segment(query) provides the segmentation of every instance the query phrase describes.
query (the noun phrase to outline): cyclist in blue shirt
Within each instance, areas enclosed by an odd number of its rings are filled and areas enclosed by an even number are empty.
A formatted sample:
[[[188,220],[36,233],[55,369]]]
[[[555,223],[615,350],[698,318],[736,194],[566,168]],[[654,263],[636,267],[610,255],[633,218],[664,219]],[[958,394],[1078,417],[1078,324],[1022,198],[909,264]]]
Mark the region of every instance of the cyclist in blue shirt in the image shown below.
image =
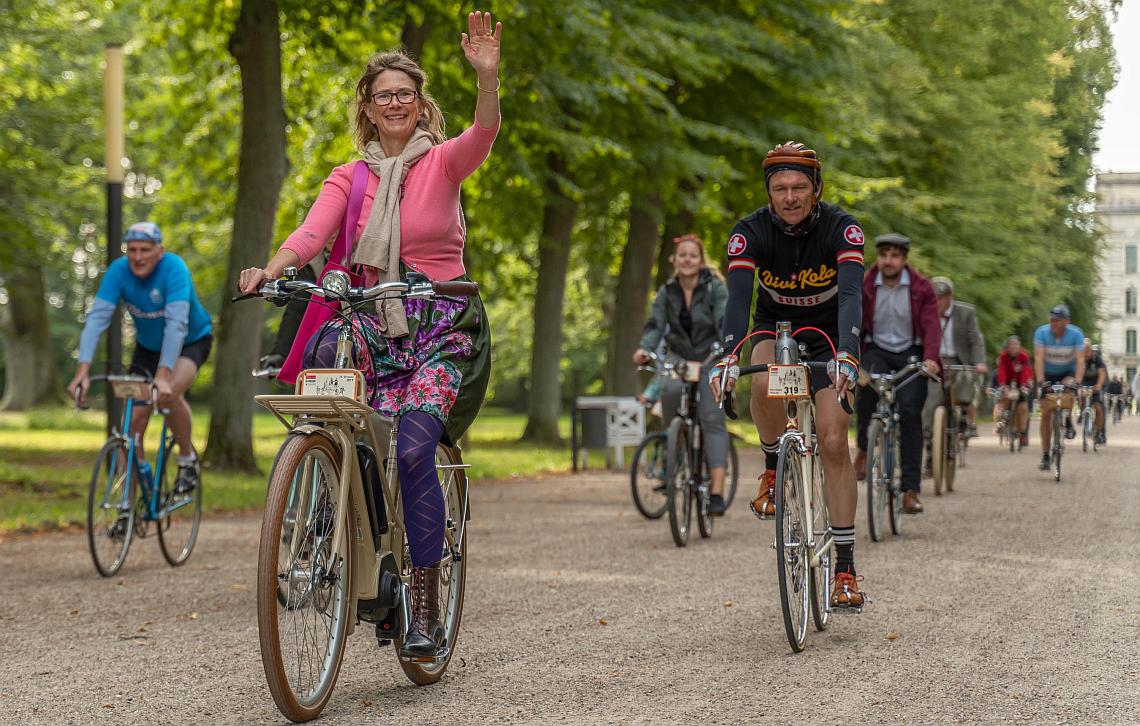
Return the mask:
[[[81,333],[77,371],[68,388],[69,394],[84,404],[89,387],[89,370],[100,336],[110,325],[116,306],[122,300],[133,320],[136,331],[136,345],[130,365],[146,370],[153,377],[161,407],[169,409],[168,422],[179,447],[178,472],[175,489],[179,493],[188,493],[196,487],[200,477],[197,459],[191,441],[191,411],[184,395],[208,356],[212,342],[210,317],[197,299],[188,267],[179,256],[164,251],[161,230],[152,222],[140,222],[131,226],[125,236],[127,256],[116,259],[107,268]],[[133,409],[131,433],[144,433],[151,413],[150,406],[138,406]]]
[[[1070,311],[1066,305],[1060,303],[1051,310],[1049,323],[1038,328],[1034,336],[1034,364],[1035,376],[1041,392],[1042,408],[1040,430],[1043,455],[1040,469],[1047,470],[1050,465],[1050,444],[1052,433],[1052,410],[1057,403],[1047,396],[1046,382],[1073,384],[1082,379],[1085,367],[1084,344],[1084,334],[1080,328],[1070,324]],[[1075,397],[1067,392],[1058,403],[1068,411],[1066,418],[1066,438],[1075,438],[1075,431],[1072,426],[1071,413]]]

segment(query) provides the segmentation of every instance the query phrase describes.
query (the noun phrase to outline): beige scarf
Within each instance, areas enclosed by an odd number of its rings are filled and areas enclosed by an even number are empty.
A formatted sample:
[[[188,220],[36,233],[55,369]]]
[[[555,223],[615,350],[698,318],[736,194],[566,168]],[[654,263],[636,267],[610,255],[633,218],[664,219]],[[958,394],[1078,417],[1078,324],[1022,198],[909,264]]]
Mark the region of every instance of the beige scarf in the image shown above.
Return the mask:
[[[351,258],[353,263],[366,265],[377,269],[380,283],[399,280],[401,239],[400,232],[400,210],[401,192],[408,170],[433,147],[433,139],[426,129],[418,126],[402,152],[398,156],[387,157],[379,141],[371,141],[365,147],[364,158],[369,168],[380,180],[364,230]],[[398,298],[379,299],[376,303],[380,332],[387,337],[400,337],[408,334],[409,330],[402,300]]]

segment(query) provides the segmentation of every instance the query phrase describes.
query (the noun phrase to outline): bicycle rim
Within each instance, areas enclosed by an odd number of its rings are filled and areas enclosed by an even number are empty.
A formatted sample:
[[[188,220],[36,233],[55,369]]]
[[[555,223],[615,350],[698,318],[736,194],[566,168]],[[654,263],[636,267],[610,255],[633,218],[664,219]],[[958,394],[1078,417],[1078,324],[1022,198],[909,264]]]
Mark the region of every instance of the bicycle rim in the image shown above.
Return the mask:
[[[444,631],[444,645],[448,650],[446,658],[436,663],[418,663],[399,660],[401,667],[407,677],[418,685],[434,684],[443,677],[455,653],[464,599],[467,553],[467,529],[464,519],[470,520],[470,505],[467,498],[469,484],[464,469],[438,469],[447,514],[445,522],[445,552],[440,564],[440,618]],[[440,443],[436,450],[436,467],[462,464],[459,450],[447,447]]]
[[[865,475],[869,532],[872,540],[878,542],[884,539],[883,526],[886,515],[886,502],[887,496],[883,457],[885,452],[882,440],[884,436],[882,420],[872,419],[867,430],[867,448],[866,457],[867,465]]]
[[[650,519],[656,519],[663,516],[668,506],[668,499],[666,490],[667,446],[667,433],[657,432],[648,435],[642,440],[634,454],[631,469],[631,493],[636,507],[643,516]]]
[[[830,620],[831,583],[834,575],[834,547],[830,546],[827,550],[819,552],[820,562],[818,566],[812,568],[812,576],[809,581],[812,617],[817,631],[825,630]],[[824,496],[825,489],[825,475],[817,448],[814,465],[815,476],[812,489],[814,542],[819,543],[828,539],[831,534],[829,513]]]
[[[677,547],[686,547],[690,529],[692,509],[692,498],[689,487],[690,465],[688,458],[687,431],[682,420],[678,417],[670,425],[668,439],[670,443],[668,450],[667,483],[669,521],[673,539]]]
[[[90,553],[96,569],[102,576],[109,577],[118,572],[126,558],[133,535],[135,515],[133,478],[128,471],[128,453],[126,443],[113,439],[104,445],[97,456],[90,482],[87,509],[87,536]]]
[[[337,529],[345,529],[345,512],[338,511],[341,480],[337,467],[339,457],[333,444],[320,434],[289,437],[281,449],[270,477],[259,546],[257,592],[258,626],[262,660],[271,693],[280,712],[292,721],[308,721],[321,713],[331,695],[341,665],[347,633],[351,556],[347,533],[342,536],[338,553],[331,550]],[[279,602],[283,588],[285,604]]]
[[[202,482],[200,465],[198,484],[190,494],[176,494],[174,490],[176,477],[175,473],[171,471],[170,463],[172,451],[172,439],[167,445],[160,486],[159,502],[160,508],[157,528],[160,547],[164,557],[171,566],[180,566],[187,561],[195,545],[200,523],[202,503]]]
[[[793,440],[787,437],[781,446],[777,467],[775,515],[776,521],[777,568],[780,588],[781,606],[787,639],[794,652],[801,652],[805,645],[810,605],[810,557],[807,545],[806,517],[803,510],[800,459],[802,455],[795,449]]]

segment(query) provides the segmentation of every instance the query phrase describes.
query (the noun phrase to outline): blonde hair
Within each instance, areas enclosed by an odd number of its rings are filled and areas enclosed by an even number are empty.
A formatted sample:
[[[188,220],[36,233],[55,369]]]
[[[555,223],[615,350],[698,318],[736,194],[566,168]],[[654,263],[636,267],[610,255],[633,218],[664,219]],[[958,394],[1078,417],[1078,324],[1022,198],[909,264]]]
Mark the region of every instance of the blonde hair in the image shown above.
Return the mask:
[[[717,268],[709,265],[705,252],[704,244],[700,237],[694,234],[690,233],[674,238],[675,250],[685,243],[692,243],[696,244],[699,250],[702,264],[702,269],[707,269],[711,274],[722,282],[724,282],[725,278],[722,272]],[[673,263],[673,258],[676,252],[669,258],[671,263]],[[675,262],[674,264],[674,277],[676,274]]]
[[[427,75],[417,63],[401,51],[389,51],[375,54],[369,59],[361,76],[356,85],[355,101],[356,105],[354,138],[357,148],[362,151],[369,142],[379,139],[378,131],[365,112],[371,102],[371,85],[376,77],[388,70],[402,71],[412,78],[418,96],[423,102],[424,112],[416,125],[429,131],[435,145],[445,141],[443,114],[434,98],[425,89],[427,82]]]

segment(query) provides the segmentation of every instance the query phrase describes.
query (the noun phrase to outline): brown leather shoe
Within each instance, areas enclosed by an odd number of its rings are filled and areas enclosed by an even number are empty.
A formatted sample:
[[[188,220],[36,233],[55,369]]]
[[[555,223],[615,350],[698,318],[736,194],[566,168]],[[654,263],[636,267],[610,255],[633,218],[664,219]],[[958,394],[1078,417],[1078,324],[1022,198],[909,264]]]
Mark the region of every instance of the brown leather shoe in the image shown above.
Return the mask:
[[[832,589],[831,604],[832,608],[860,610],[864,603],[864,596],[860,591],[858,583],[863,578],[844,572],[837,572],[832,583]]]
[[[861,449],[857,449],[853,465],[856,480],[861,481],[865,479],[866,473],[866,452]]]
[[[907,490],[903,494],[903,511],[910,514],[915,514],[922,513],[924,509],[917,492]]]
[[[775,517],[775,490],[776,474],[774,470],[767,469],[759,478],[759,491],[757,497],[751,502],[750,506],[755,515],[761,519]]]

